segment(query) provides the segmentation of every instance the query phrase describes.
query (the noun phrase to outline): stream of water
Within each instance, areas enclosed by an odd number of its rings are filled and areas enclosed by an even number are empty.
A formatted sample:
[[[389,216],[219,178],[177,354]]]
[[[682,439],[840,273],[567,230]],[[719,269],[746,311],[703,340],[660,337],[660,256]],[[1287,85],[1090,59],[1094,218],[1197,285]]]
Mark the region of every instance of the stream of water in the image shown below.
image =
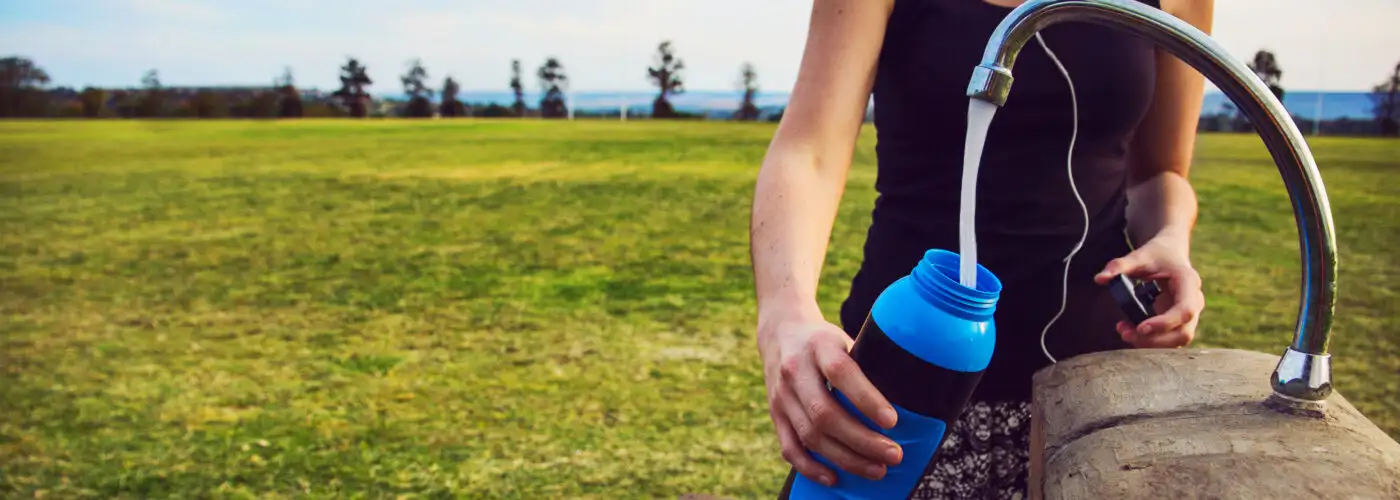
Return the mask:
[[[966,287],[976,288],[977,245],[975,227],[976,191],[979,168],[986,136],[998,106],[978,99],[969,99],[968,122],[965,142],[959,222],[960,283]]]

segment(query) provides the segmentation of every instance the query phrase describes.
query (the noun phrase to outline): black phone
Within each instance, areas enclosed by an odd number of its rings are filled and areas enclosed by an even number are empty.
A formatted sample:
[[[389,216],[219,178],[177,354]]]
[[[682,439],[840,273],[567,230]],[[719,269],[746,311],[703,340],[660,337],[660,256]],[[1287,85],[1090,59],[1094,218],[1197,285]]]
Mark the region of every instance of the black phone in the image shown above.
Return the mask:
[[[1109,284],[1111,294],[1125,314],[1129,322],[1135,326],[1155,315],[1153,308],[1154,301],[1162,292],[1160,286],[1154,281],[1139,282],[1131,279],[1125,275],[1117,275]]]

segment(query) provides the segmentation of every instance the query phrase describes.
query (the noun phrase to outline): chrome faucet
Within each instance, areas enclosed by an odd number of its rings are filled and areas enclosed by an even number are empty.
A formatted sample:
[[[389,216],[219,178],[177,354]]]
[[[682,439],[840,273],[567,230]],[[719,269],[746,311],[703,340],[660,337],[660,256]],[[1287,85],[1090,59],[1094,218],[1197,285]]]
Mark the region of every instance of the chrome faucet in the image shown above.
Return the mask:
[[[966,95],[1000,106],[1005,105],[1012,82],[1012,68],[1019,51],[1040,29],[1064,21],[1082,21],[1109,26],[1141,36],[1164,48],[1200,72],[1226,94],[1257,129],[1280,172],[1291,200],[1299,236],[1302,265],[1300,304],[1294,337],[1274,370],[1270,382],[1274,393],[1269,400],[1293,408],[1316,408],[1332,393],[1328,346],[1335,304],[1337,265],[1335,234],[1328,199],[1310,150],[1288,112],[1252,70],[1234,58],[1206,34],[1180,19],[1132,0],[1029,0],[1011,11],[991,35],[980,65],[975,68]]]

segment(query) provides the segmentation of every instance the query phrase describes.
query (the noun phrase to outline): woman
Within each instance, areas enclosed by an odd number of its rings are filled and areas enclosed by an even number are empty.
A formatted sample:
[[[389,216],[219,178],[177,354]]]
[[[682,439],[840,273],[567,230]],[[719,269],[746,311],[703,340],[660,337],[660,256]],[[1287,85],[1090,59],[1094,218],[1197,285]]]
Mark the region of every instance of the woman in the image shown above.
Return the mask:
[[[1049,27],[1023,48],[1014,68],[1016,83],[991,125],[979,174],[977,221],[979,258],[1005,285],[996,316],[998,335],[996,352],[978,388],[914,495],[918,498],[1013,498],[1026,495],[1030,375],[1055,359],[1108,349],[1178,347],[1191,343],[1204,302],[1200,281],[1189,260],[1190,235],[1196,215],[1196,199],[1187,178],[1204,84],[1199,73],[1144,40],[1119,30],[1086,23],[1064,23]],[[878,293],[911,269],[929,247],[957,251],[959,195],[967,106],[965,87],[993,29],[1019,0],[815,0],[803,60],[791,100],[759,173],[752,216],[751,240],[758,304],[758,340],[773,420],[784,458],[806,477],[829,484],[837,477],[810,455],[815,451],[853,474],[876,479],[901,458],[899,447],[839,409],[825,383],[849,395],[861,412],[881,426],[893,426],[894,412],[846,354]],[[861,264],[840,314],[841,328],[825,321],[816,300],[818,278],[859,129],[872,94],[878,138],[878,192]],[[1125,321],[1104,284],[1118,274],[1159,281],[1166,291],[1154,306],[1158,316],[1133,328]],[[1208,0],[1139,0],[1209,32],[1214,4]],[[1043,354],[1041,332],[1061,308],[1062,286],[1066,310],[1046,333]],[[1050,55],[1066,67],[1078,105],[1076,125],[1070,85]],[[1085,240],[1066,273],[1064,260],[1083,236]],[[1065,161],[1069,156],[1082,208],[1071,187]]]

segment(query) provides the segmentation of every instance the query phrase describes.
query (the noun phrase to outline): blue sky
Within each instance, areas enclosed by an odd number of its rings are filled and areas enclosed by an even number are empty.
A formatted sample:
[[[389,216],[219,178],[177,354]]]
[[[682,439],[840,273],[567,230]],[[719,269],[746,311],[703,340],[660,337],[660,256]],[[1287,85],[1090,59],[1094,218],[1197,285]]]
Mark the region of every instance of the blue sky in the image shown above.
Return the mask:
[[[135,86],[146,69],[156,68],[167,85],[264,84],[290,65],[300,86],[334,87],[337,66],[352,54],[368,65],[378,91],[394,90],[409,58],[421,57],[435,82],[450,73],[468,90],[500,90],[508,79],[510,58],[520,58],[528,72],[550,55],[561,57],[577,90],[640,90],[649,88],[644,69],[658,41],[671,38],[687,64],[690,88],[722,90],[733,89],[739,65],[747,59],[757,65],[763,89],[787,91],[795,80],[805,36],[811,0],[187,0],[0,0],[0,53],[31,56],[61,85]],[[1400,0],[1217,0],[1215,37],[1237,57],[1246,58],[1261,47],[1276,51],[1285,70],[1284,85],[1291,89],[1362,90],[1381,80],[1400,58],[1400,33],[1393,24],[1400,16]]]

